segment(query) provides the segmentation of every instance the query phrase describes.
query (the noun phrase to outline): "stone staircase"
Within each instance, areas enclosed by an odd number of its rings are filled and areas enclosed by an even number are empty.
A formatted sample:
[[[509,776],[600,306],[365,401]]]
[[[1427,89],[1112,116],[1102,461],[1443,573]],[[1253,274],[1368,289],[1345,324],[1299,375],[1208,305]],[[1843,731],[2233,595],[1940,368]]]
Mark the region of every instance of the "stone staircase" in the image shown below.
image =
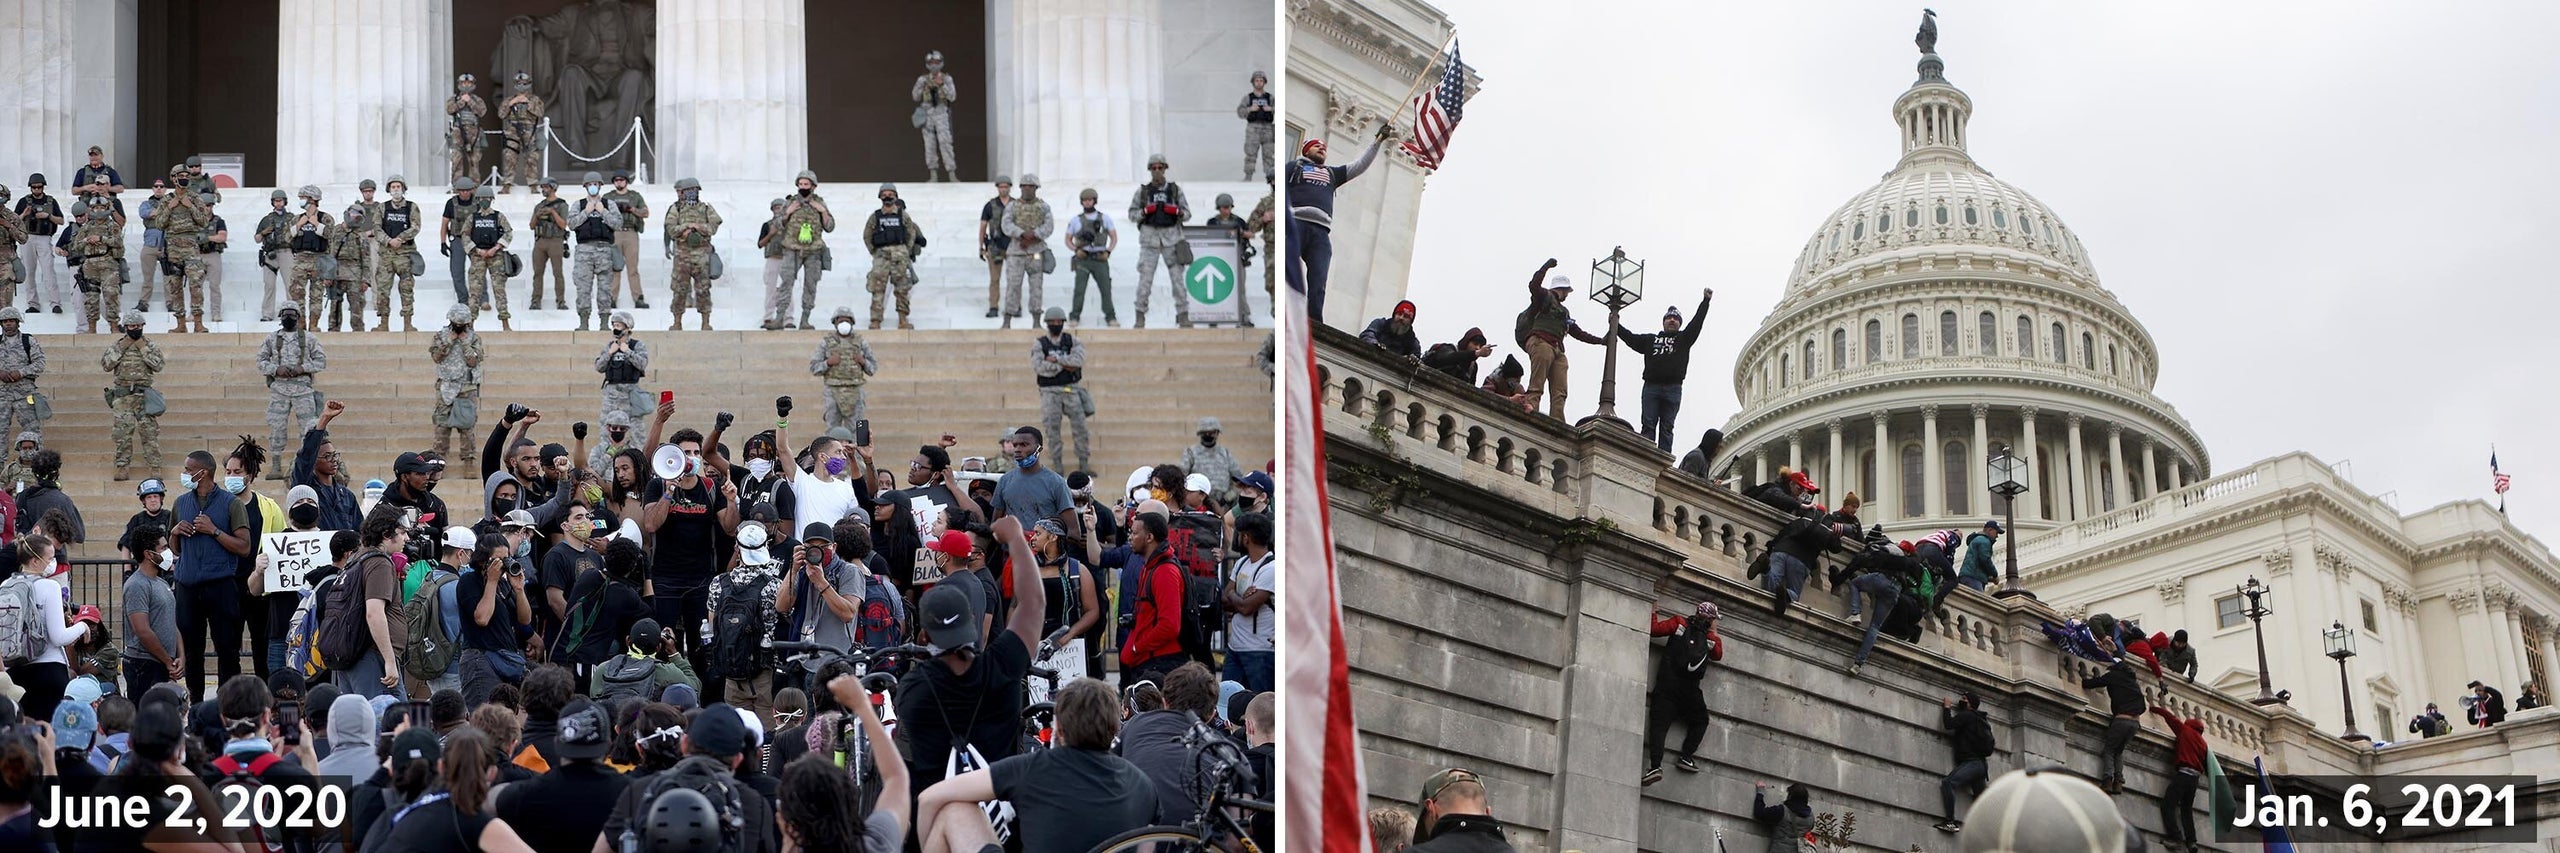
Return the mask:
[[[1267,332],[1246,329],[1094,330],[1080,332],[1088,348],[1087,380],[1100,412],[1091,421],[1094,468],[1111,492],[1134,467],[1176,461],[1203,415],[1222,419],[1225,443],[1247,465],[1259,466],[1276,455],[1271,386],[1254,363]],[[893,466],[945,431],[960,437],[953,456],[998,454],[997,437],[1019,425],[1039,423],[1039,405],[1028,367],[1033,331],[939,330],[867,332],[882,368],[867,390],[879,458]],[[687,425],[707,432],[718,410],[740,415],[730,446],[770,424],[774,396],[795,396],[792,438],[796,444],[822,433],[822,389],[806,365],[823,332],[697,331],[675,333],[642,329],[654,359],[646,388],[674,390],[679,410],[668,431]],[[434,437],[428,421],[436,396],[428,333],[319,333],[330,360],[316,385],[349,408],[333,425],[332,437],[356,479],[390,478],[390,460],[401,451],[428,448]],[[170,365],[158,383],[169,403],[160,424],[165,476],[172,490],[185,453],[201,448],[224,456],[242,433],[266,442],[266,389],[254,363],[262,334],[154,334]],[[133,482],[112,482],[110,418],[99,391],[107,381],[96,360],[112,338],[102,335],[41,335],[52,371],[42,380],[56,407],[44,441],[65,456],[64,487],[82,508],[92,541],[76,556],[108,557],[144,472],[137,457]],[[585,420],[600,439],[598,378],[591,361],[609,338],[602,332],[484,331],[488,349],[482,418],[483,438],[511,400],[546,413],[530,435],[538,441],[570,443],[570,422]],[[457,454],[441,490],[460,521],[478,518],[476,472],[463,474]]]

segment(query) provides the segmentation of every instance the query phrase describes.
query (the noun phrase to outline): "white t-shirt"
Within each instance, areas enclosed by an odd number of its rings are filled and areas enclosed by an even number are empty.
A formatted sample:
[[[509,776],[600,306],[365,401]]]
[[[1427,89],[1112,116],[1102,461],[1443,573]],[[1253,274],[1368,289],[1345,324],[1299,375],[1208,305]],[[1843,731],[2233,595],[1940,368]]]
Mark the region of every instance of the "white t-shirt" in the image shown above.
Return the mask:
[[[822,522],[832,527],[835,523],[854,511],[858,505],[852,480],[840,476],[831,481],[822,480],[809,472],[800,472],[792,483],[797,516],[791,524],[795,534],[805,530],[809,523]]]
[[[84,635],[84,629],[69,621],[64,609],[65,591],[58,582],[49,578],[40,578],[33,581],[31,598],[38,611],[38,623],[47,632],[41,643],[42,652],[34,659],[34,663],[68,663],[66,648]]]
[[[1231,652],[1267,652],[1273,650],[1276,619],[1272,609],[1278,602],[1276,591],[1260,610],[1251,615],[1230,613],[1227,638]],[[1246,557],[1239,557],[1230,572],[1234,584],[1245,596],[1256,590],[1274,591],[1275,554],[1267,554],[1259,564]]]

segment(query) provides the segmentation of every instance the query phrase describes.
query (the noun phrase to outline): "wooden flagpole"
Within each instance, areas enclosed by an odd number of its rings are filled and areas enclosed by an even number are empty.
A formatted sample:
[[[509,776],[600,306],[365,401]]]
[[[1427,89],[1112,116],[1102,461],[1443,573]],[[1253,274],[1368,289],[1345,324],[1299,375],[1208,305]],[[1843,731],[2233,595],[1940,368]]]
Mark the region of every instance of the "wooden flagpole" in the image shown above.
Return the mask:
[[[1427,63],[1421,73],[1405,95],[1395,103],[1394,109],[1387,121],[1387,125],[1392,127],[1396,119],[1400,117],[1405,105],[1409,104],[1425,83],[1433,77],[1432,70]],[[1453,26],[1451,33],[1435,53],[1435,57],[1446,59],[1450,45],[1454,43],[1457,33]]]

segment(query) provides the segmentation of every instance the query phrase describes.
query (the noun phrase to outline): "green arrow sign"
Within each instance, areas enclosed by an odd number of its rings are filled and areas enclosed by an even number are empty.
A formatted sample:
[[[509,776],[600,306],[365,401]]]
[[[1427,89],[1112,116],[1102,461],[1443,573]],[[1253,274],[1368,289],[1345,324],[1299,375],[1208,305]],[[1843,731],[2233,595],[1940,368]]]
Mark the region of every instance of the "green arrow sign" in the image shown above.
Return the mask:
[[[1191,300],[1197,303],[1212,304],[1222,302],[1232,294],[1236,278],[1230,265],[1224,258],[1211,256],[1197,258],[1186,272],[1185,281]]]

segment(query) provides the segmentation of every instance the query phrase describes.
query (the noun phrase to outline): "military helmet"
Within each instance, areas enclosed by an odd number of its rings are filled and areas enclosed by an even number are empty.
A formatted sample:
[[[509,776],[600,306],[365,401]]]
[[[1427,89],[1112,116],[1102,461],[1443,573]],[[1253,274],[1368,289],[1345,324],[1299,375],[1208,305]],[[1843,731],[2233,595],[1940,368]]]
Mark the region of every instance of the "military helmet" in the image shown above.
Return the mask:
[[[1251,74],[1250,79],[1258,81],[1268,82],[1268,76],[1262,71],[1258,69]]]
[[[5,185],[0,185],[0,203],[5,203],[11,196],[9,189]]]
[[[32,173],[25,183],[30,187],[41,187],[47,185],[46,177],[41,173]]]
[[[189,168],[200,168],[202,164],[201,156],[188,156],[182,163]]]
[[[317,201],[323,198],[322,191],[315,185],[302,185],[296,193],[299,197]]]
[[[1158,166],[1168,166],[1169,164],[1164,155],[1159,153],[1150,155],[1147,161],[1147,166],[1151,168]]]
[[[351,224],[362,219],[364,212],[362,202],[357,203],[353,203],[344,211],[343,218]]]
[[[120,315],[119,326],[138,326],[146,324],[142,312],[137,310],[127,309]]]
[[[0,322],[17,321],[23,321],[23,316],[21,310],[13,305],[4,308],[0,308]]]
[[[451,186],[454,191],[467,191],[476,190],[478,183],[469,177],[462,177],[454,180]]]
[[[170,168],[168,174],[174,177],[183,177],[187,175],[187,168],[185,164],[173,164]],[[93,183],[101,183],[105,182],[106,177],[102,171],[93,177]]]
[[[556,189],[558,185],[557,181],[553,176],[545,175],[535,182],[537,187],[551,187]]]
[[[770,208],[774,210],[778,210],[785,206],[787,202],[786,198],[777,197],[771,201]]]
[[[1080,191],[1079,198],[1082,201],[1094,201],[1098,200],[1098,191],[1090,186]]]
[[[531,78],[529,72],[519,70],[512,76],[515,83],[522,84],[530,84]]]
[[[602,414],[602,424],[607,427],[631,427],[631,419],[628,413],[619,409],[609,409]]]
[[[691,189],[699,190],[700,184],[698,180],[694,178],[689,177],[680,179],[674,183],[674,189],[679,191]]]
[[[457,82],[466,83],[475,82],[477,78],[473,74],[466,72],[458,75]]]
[[[448,310],[448,323],[461,324],[471,322],[476,312],[469,304],[457,303]]]
[[[893,193],[898,192],[898,188],[896,184],[892,182],[884,182],[879,187],[877,193]]]
[[[213,191],[208,187],[200,187],[195,190],[198,193],[200,200],[209,205],[219,203],[221,199],[219,194]]]
[[[1234,206],[1234,201],[1232,195],[1225,193],[1220,193],[1215,198],[1213,207],[1230,207]]]
[[[605,182],[603,177],[599,172],[593,171],[587,171],[582,174],[581,179],[581,184],[601,184]]]
[[[270,200],[286,200],[290,197],[283,189],[278,188],[271,191]]]
[[[1030,187],[1037,187],[1041,185],[1040,180],[1036,174],[1026,173],[1021,176],[1018,182],[1019,186]]]
[[[620,181],[625,181],[631,179],[631,174],[628,170],[622,169],[615,169],[611,176],[613,180]]]
[[[85,217],[88,213],[91,206],[85,198],[74,200],[70,208],[70,213],[74,218]],[[100,205],[102,210],[104,205]]]
[[[798,172],[794,180],[806,179],[812,181],[813,183],[817,182],[817,177],[813,171],[808,169],[803,169]]]
[[[854,320],[857,316],[853,308],[847,305],[838,305],[830,316],[830,321],[839,319],[846,320]]]
[[[945,60],[941,52],[937,50],[933,50],[928,52],[925,56],[926,63],[940,63]]]
[[[364,179],[359,182],[358,187],[359,191],[369,191],[376,190],[378,185],[373,179]]]
[[[302,309],[296,304],[288,303],[278,308],[277,315],[280,318],[289,313],[298,318],[302,315]]]
[[[636,326],[633,315],[627,310],[616,310],[610,316],[609,323],[627,326]]]
[[[1009,186],[1013,183],[1011,176],[999,174],[993,178],[992,183],[999,186]]]
[[[386,189],[393,184],[399,184],[405,190],[408,185],[403,176],[396,173],[389,176],[384,180],[383,185]]]

